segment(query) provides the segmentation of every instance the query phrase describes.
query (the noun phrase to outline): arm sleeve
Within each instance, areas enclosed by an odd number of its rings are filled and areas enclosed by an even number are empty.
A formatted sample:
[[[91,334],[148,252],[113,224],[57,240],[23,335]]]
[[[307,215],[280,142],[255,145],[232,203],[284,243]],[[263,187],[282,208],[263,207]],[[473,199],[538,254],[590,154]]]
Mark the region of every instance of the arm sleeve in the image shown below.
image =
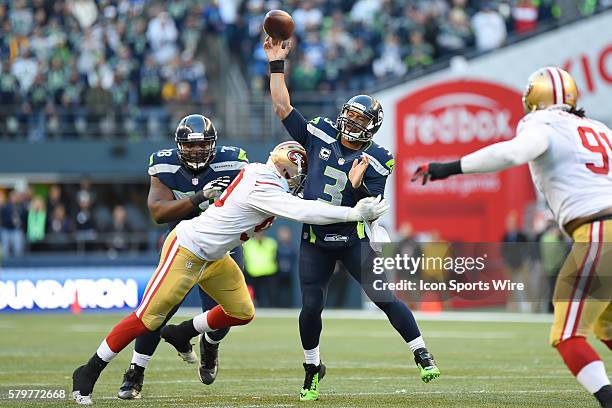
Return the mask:
[[[306,148],[307,144],[309,140],[309,134],[307,128],[308,123],[306,120],[298,110],[294,108],[291,112],[282,122],[284,126],[292,138]]]
[[[350,207],[336,206],[313,200],[303,200],[286,192],[281,188],[269,187],[271,188],[257,188],[250,194],[247,202],[252,207],[260,211],[273,215],[303,223],[321,225],[350,221]]]
[[[461,160],[461,169],[463,173],[478,173],[493,172],[524,164],[535,159],[544,153],[549,148],[549,137],[550,127],[544,124],[519,127],[516,137],[510,140],[490,145],[483,148],[475,152],[465,156]]]

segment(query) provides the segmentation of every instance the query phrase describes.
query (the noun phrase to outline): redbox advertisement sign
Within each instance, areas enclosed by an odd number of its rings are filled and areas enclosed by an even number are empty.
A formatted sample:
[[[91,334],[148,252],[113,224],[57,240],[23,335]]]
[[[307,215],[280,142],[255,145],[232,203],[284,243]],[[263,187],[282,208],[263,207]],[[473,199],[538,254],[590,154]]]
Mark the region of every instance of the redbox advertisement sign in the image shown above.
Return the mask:
[[[401,228],[404,223],[410,223],[416,231],[436,231],[444,240],[481,241],[498,241],[504,232],[504,219],[510,211],[516,210],[520,216],[527,204],[535,200],[527,165],[510,169],[497,174],[461,175],[442,181],[431,182],[424,186],[409,181],[418,164],[434,161],[457,160],[462,156],[487,145],[514,137],[516,127],[523,114],[520,92],[499,84],[477,80],[451,80],[422,88],[400,99],[396,105],[396,152],[399,172],[396,184],[396,227]]]

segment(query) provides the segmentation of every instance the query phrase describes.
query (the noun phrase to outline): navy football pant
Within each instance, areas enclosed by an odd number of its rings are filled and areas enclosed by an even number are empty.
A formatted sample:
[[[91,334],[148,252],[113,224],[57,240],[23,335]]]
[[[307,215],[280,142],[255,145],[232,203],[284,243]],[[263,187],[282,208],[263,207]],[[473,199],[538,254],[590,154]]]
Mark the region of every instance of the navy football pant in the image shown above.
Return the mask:
[[[161,339],[160,334],[161,328],[169,321],[179,308],[181,305],[177,305],[168,315],[163,324],[156,330],[152,332],[149,332],[136,338],[134,350],[138,353],[150,356],[153,355]],[[206,311],[211,309],[218,304],[198,286],[198,288],[202,310]],[[212,340],[217,341],[221,341],[228,333],[230,329],[227,328],[216,330],[208,333],[208,337]],[[241,246],[231,252],[232,257],[240,267],[243,271],[244,269],[243,254]]]
[[[407,343],[421,335],[412,312],[390,291],[375,291],[372,282],[376,279],[384,279],[384,275],[373,275],[373,258],[377,255],[369,248],[367,240],[347,248],[331,249],[326,249],[313,245],[306,241],[302,241],[300,249],[299,262],[299,274],[302,297],[302,307],[299,318],[300,333],[303,349],[308,350],[318,347],[322,325],[321,314],[325,304],[329,281],[334,271],[336,262],[340,261],[352,277],[359,283],[366,294],[387,316],[391,324]]]

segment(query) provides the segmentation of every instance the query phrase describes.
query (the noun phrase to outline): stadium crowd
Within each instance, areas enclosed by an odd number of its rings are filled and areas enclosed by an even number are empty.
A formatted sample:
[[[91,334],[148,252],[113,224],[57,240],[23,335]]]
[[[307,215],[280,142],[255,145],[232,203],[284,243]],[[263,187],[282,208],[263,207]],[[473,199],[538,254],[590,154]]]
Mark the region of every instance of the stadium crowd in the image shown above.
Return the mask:
[[[296,51],[292,53],[291,85],[294,91],[322,91],[366,88],[381,79],[401,76],[413,70],[428,66],[438,59],[458,54],[473,46],[480,50],[493,49],[503,44],[509,33],[523,33],[534,29],[543,21],[555,20],[562,13],[557,0],[356,0],[224,0],[171,0],[166,2],[150,0],[0,0],[0,100],[3,107],[0,116],[0,138],[39,140],[50,138],[125,137],[136,139],[163,135],[174,110],[185,104],[204,105],[215,98],[207,92],[206,65],[201,50],[212,41],[222,40],[234,54],[254,92],[265,90],[268,68],[261,44],[263,17],[268,9],[281,8],[290,11],[296,24]],[[580,0],[582,14],[588,14],[611,4],[611,0]]]

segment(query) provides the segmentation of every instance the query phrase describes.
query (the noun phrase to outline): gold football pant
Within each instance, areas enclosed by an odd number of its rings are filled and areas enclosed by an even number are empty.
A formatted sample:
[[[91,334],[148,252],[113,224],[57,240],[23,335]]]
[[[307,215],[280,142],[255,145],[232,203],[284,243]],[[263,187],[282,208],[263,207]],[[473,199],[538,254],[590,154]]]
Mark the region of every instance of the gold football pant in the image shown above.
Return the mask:
[[[215,300],[227,315],[242,320],[251,320],[254,315],[254,307],[246,285],[244,277],[240,269],[233,259],[228,255],[221,259],[213,262],[204,261],[185,248],[180,246],[177,241],[176,232],[172,231],[165,240],[157,269],[148,283],[141,302],[135,313],[149,331],[153,331],[160,327],[172,309],[181,302],[191,289],[197,284],[210,296]]]
[[[554,308],[554,319],[549,341],[554,346],[565,340],[574,337],[586,337],[591,330],[597,338],[604,341],[612,339],[612,288],[610,284],[612,277],[612,220],[604,220],[583,225],[574,231],[573,236],[574,242],[557,278],[553,300]]]

